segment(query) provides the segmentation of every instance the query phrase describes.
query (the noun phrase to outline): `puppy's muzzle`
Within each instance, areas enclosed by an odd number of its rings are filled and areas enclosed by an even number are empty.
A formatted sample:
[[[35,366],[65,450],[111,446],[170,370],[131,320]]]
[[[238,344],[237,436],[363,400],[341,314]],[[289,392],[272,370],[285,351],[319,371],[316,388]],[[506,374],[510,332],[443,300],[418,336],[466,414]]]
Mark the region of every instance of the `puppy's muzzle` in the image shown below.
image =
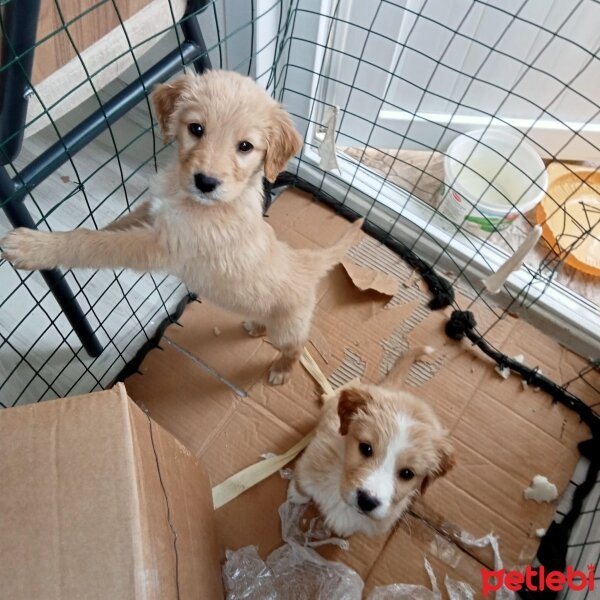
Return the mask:
[[[195,185],[201,192],[206,193],[211,193],[221,184],[220,180],[214,177],[208,176],[203,173],[196,173],[194,176],[194,181]]]
[[[357,504],[360,510],[365,513],[369,513],[378,507],[381,503],[376,497],[372,496],[365,491],[360,488],[357,492]]]

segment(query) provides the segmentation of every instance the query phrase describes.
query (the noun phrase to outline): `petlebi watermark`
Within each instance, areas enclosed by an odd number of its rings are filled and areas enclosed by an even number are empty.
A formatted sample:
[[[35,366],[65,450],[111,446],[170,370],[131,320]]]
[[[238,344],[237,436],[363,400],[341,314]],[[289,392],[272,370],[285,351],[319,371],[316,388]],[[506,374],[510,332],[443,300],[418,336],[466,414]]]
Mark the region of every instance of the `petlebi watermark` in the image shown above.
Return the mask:
[[[589,564],[586,571],[575,570],[570,564],[565,573],[558,571],[547,571],[544,566],[534,568],[528,565],[524,571],[502,569],[498,570],[481,569],[482,581],[482,595],[487,598],[491,592],[497,591],[503,588],[510,591],[518,592],[524,589],[532,591],[561,591],[567,588],[572,591],[595,590],[595,565]]]

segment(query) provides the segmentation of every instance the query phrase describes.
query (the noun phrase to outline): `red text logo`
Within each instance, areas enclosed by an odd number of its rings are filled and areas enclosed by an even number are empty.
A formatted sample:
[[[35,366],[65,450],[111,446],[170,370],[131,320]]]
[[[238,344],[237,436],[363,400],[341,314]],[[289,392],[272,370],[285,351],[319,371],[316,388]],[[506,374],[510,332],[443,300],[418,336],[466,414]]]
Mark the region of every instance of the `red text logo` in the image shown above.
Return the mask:
[[[561,591],[566,587],[574,591],[581,591],[588,588],[592,592],[595,588],[595,582],[594,578],[595,570],[595,565],[588,565],[587,572],[575,570],[569,565],[565,574],[559,571],[546,571],[544,566],[540,566],[537,570],[528,565],[524,572],[503,569],[495,571],[481,569],[483,597],[487,597],[490,592],[497,591],[503,587],[511,591],[518,592],[524,588],[531,591]]]

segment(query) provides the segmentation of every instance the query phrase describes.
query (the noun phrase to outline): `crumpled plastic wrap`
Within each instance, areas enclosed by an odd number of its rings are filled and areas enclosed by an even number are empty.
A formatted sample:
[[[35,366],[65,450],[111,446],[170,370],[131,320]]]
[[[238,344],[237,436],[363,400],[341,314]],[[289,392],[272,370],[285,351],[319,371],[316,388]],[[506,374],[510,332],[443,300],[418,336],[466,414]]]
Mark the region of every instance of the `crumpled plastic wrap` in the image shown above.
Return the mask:
[[[352,569],[340,563],[329,561],[323,558],[314,549],[291,542],[283,545],[271,553],[265,562],[260,557],[255,546],[246,547],[234,552],[227,551],[223,574],[227,600],[313,600],[322,598],[326,600],[361,600],[364,584],[359,575]]]
[[[431,581],[432,589],[429,589],[424,586],[411,584],[402,584],[400,583],[377,587],[369,595],[368,600],[441,600],[441,596],[433,570],[428,560],[424,559],[425,568]]]
[[[236,551],[226,550],[226,561],[223,567],[223,578],[228,600],[277,600],[278,596],[275,588],[273,574],[267,565],[260,557],[256,546],[246,546]]]
[[[260,557],[256,546],[248,546],[235,551],[228,550],[223,568],[223,577],[227,600],[361,600],[364,587],[364,582],[355,570],[339,562],[329,561],[320,556],[312,547],[328,543],[336,544],[345,549],[349,547],[348,541],[332,537],[319,518],[311,520],[306,531],[301,530],[300,520],[305,511],[306,505],[295,504],[288,500],[279,507],[284,544],[272,552],[265,561]],[[420,585],[398,583],[374,588],[367,600],[441,600],[442,597],[431,564],[425,559],[425,567],[431,582],[431,589]],[[444,583],[450,600],[473,600],[474,592],[468,584],[456,581],[446,576]],[[490,543],[497,548],[496,538],[476,540],[468,535],[462,541],[474,545]],[[282,476],[287,479],[292,473],[284,472]]]
[[[368,597],[368,600],[442,600],[442,596],[439,589],[435,575],[429,562],[425,557],[424,565],[430,579],[432,589],[429,589],[424,586],[411,584],[403,584],[399,583],[375,588]],[[466,582],[458,582],[446,576],[445,581],[445,586],[450,600],[473,600],[474,596],[474,591]]]
[[[284,542],[295,543],[304,546],[316,547],[327,544],[331,544],[336,545],[345,550],[349,549],[349,544],[348,540],[342,538],[332,537],[332,533],[325,527],[322,520],[318,517],[311,519],[305,532],[300,527],[300,520],[306,509],[306,505],[296,504],[288,500],[279,507],[279,514],[281,522],[282,534],[282,538]]]
[[[284,544],[272,552],[265,562],[261,559],[255,546],[248,546],[236,551],[227,551],[225,564],[223,568],[223,577],[228,600],[312,600],[320,598],[328,600],[361,600],[364,584],[359,575],[352,569],[341,563],[326,560],[311,547],[331,543],[347,548],[348,544],[347,540],[331,537],[331,533],[324,527],[320,519],[316,518],[310,521],[307,531],[302,531],[299,524],[306,507],[287,500],[279,508]]]
[[[445,582],[446,589],[450,600],[474,600],[474,591],[467,582],[455,581],[446,575]]]
[[[503,569],[503,562],[501,558],[498,541],[498,539],[495,535],[491,534],[486,535],[480,538],[476,538],[468,533],[464,532],[456,537],[464,544],[473,547],[483,548],[489,545],[492,548],[494,556],[494,570],[497,571]],[[503,586],[502,588],[496,591],[495,600],[513,600],[517,597],[514,592],[507,589]]]

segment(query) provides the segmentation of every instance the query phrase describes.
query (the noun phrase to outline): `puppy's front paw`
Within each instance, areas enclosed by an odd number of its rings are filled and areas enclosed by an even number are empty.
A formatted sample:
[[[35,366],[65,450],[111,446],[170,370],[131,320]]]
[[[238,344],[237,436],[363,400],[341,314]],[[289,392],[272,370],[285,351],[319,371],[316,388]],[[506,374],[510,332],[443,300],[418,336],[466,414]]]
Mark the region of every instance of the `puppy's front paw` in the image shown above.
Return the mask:
[[[2,250],[2,257],[19,269],[33,270],[52,267],[52,254],[50,251],[53,246],[51,233],[37,231],[26,228],[17,228],[6,235],[0,242],[0,247]]]
[[[287,495],[287,499],[296,504],[306,504],[310,502],[310,497],[302,494],[298,489],[295,479],[292,479],[288,487]]]
[[[271,385],[282,385],[288,382],[290,378],[290,371],[283,371],[277,370],[275,366],[270,368],[268,379],[268,383]]]

